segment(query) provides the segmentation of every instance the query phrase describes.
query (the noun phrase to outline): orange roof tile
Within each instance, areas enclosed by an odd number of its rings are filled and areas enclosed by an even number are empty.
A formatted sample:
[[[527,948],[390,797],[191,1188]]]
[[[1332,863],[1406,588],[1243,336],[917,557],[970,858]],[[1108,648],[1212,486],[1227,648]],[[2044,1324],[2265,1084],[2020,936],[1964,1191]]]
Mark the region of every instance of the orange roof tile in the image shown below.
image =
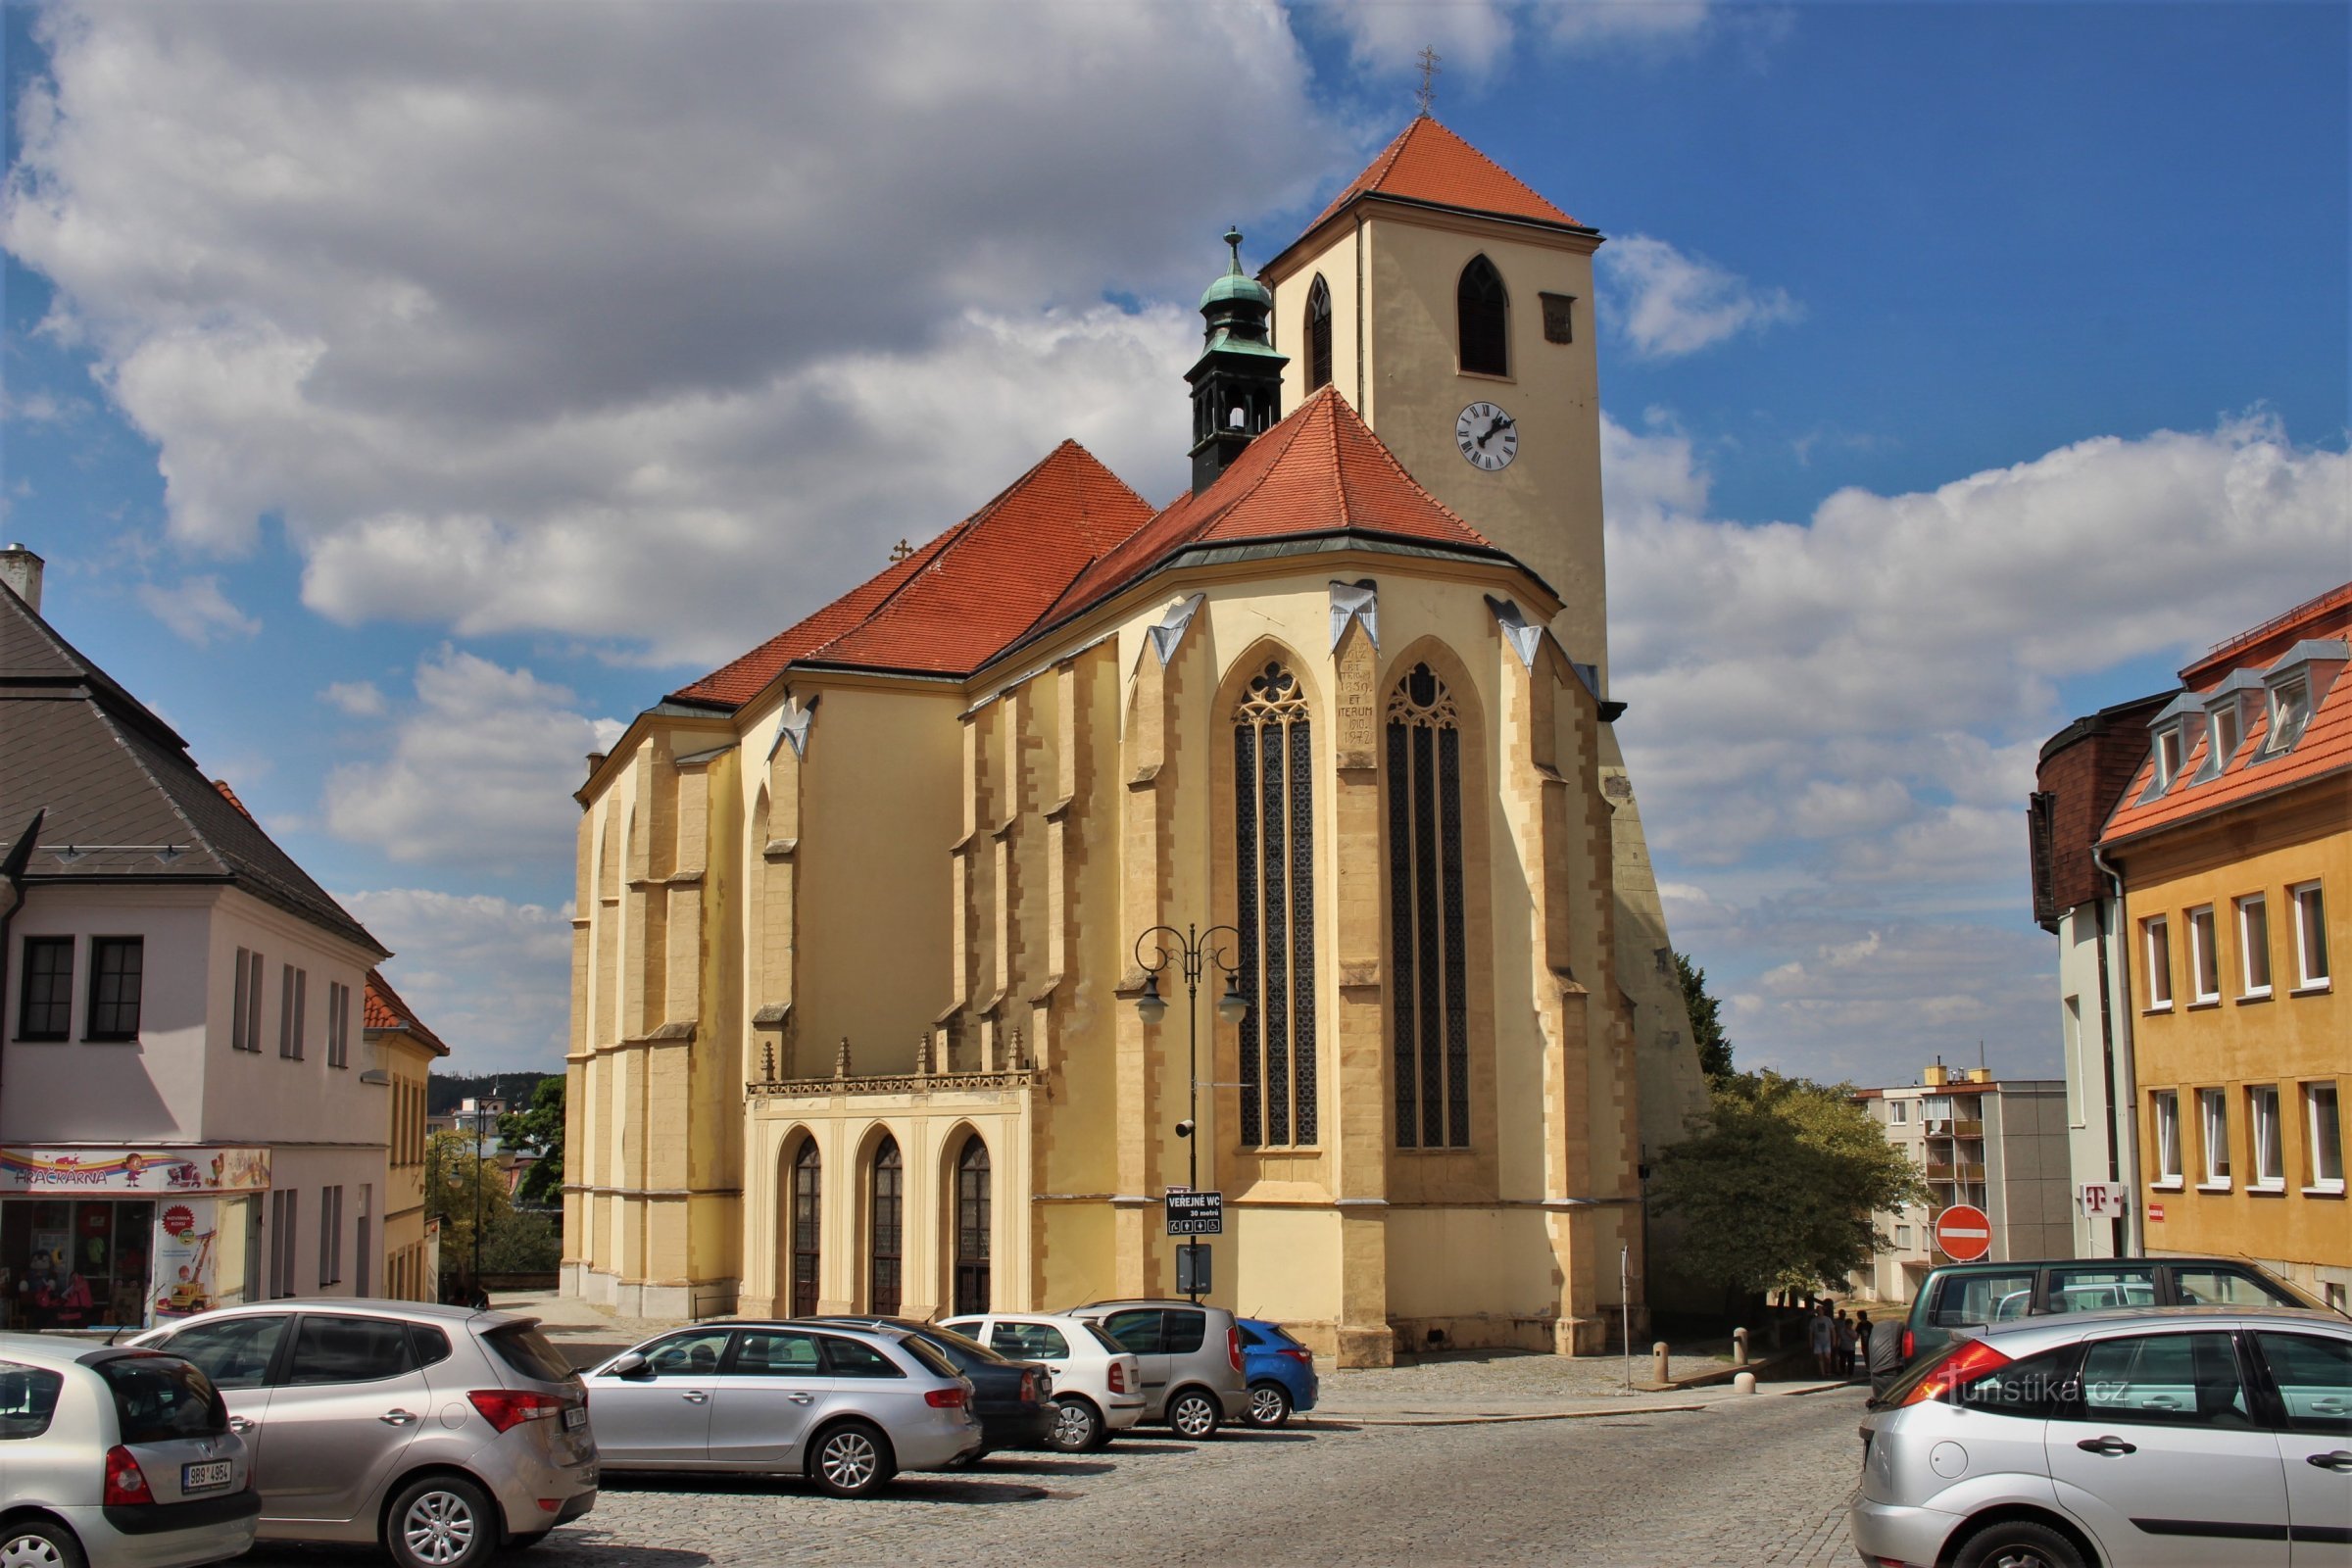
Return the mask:
[[[225,779],[214,779],[212,783],[217,792],[230,805],[249,819],[252,819],[252,814],[232,789]]]
[[[1089,562],[1105,553],[1149,518],[1152,508],[1075,441],[1067,441],[988,504],[901,562],[745,656],[672,695],[680,700],[733,707],[751,700],[792,662],[946,674],[967,673],[1027,629]]]
[[[1424,115],[1414,120],[1308,226],[1309,232],[1361,196],[1377,194],[1505,217],[1579,227],[1584,226],[1435,119]]]
[[[1328,385],[1314,393],[1301,407],[1252,441],[1207,491],[1184,496],[1079,575],[1040,622],[1050,627],[1128,585],[1178,553],[1204,544],[1305,537],[1351,532],[1499,555],[1494,546],[1421,487],[1335,388]]]
[[[364,1031],[401,1030],[411,1034],[441,1056],[450,1055],[450,1048],[419,1020],[378,971],[370,969],[366,978],[363,1014]]]
[[[2106,826],[2101,843],[2107,846],[2334,775],[2352,805],[2352,667],[2338,674],[2308,718],[2302,733],[2284,756],[2257,761],[2268,736],[2267,705],[2260,705],[2236,751],[2213,779],[2197,781],[2213,739],[2210,723],[2180,767],[2180,781],[2153,801],[2140,801],[2153,776],[2154,755],[2142,763]],[[2347,583],[2240,638],[2232,639],[2181,672],[2189,693],[2215,692],[2237,669],[2262,670],[2301,640],[2340,640],[2352,635],[2352,583]]]

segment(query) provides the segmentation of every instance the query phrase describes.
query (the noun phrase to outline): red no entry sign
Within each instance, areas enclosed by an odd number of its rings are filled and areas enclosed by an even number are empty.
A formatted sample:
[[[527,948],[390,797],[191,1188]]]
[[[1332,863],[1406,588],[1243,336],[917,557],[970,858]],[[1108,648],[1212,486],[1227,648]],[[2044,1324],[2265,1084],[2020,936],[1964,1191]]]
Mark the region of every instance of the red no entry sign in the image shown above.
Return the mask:
[[[1957,1262],[1975,1261],[1988,1252],[1991,1236],[1990,1221],[1984,1211],[1973,1205],[1957,1204],[1942,1210],[1935,1221],[1934,1232],[1936,1246],[1945,1255]]]

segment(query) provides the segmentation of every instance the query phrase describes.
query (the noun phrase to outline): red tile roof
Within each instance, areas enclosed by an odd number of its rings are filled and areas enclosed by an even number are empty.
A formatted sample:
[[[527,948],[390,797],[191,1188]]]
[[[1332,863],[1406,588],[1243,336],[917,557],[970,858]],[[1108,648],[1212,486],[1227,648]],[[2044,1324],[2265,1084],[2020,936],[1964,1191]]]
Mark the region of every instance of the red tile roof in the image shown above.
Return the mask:
[[[1066,441],[985,507],[873,578],[745,656],[672,695],[679,700],[734,707],[751,700],[792,662],[943,674],[966,674],[1026,630],[1088,563],[1105,553],[1150,518],[1151,507],[1075,441]]]
[[[1419,485],[1336,389],[1326,385],[1289,416],[1251,442],[1207,491],[1183,497],[1080,574],[1042,620],[1054,625],[1132,582],[1176,554],[1196,546],[1351,532],[1497,554],[1494,546]]]
[[[1584,226],[1433,118],[1425,115],[1414,120],[1308,226],[1309,232],[1361,196],[1378,194],[1499,216],[1573,226]]]
[[[378,971],[371,969],[367,975],[364,1000],[364,1029],[368,1031],[399,1030],[409,1033],[442,1056],[450,1055],[450,1048],[416,1018],[414,1013]]]
[[[2153,801],[2140,801],[2153,776],[2154,754],[2140,767],[2107,825],[2102,842],[2108,845],[2333,775],[2352,807],[2352,666],[2337,675],[2285,755],[2254,763],[2268,738],[2267,704],[2259,704],[2234,755],[2213,779],[2197,782],[2212,737],[2212,724],[2180,764],[2180,781]],[[2245,636],[2231,640],[2181,672],[2188,692],[2214,692],[2237,669],[2263,670],[2300,640],[2333,641],[2352,637],[2352,583],[2346,583]]]
[[[252,815],[250,809],[246,808],[225,779],[214,779],[213,786],[225,801],[250,819]]]

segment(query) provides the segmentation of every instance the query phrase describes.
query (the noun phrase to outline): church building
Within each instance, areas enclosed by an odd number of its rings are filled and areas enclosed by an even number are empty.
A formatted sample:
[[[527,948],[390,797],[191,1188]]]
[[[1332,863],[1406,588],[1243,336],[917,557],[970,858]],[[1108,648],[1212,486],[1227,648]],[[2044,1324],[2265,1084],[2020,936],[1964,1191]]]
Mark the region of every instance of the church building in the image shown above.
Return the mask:
[[[580,789],[563,1288],[629,1314],[1015,1311],[1178,1292],[1171,1190],[1223,1194],[1206,1299],[1283,1323],[1345,1367],[1433,1344],[1592,1352],[1618,1328],[1621,1255],[1642,1314],[1644,1163],[1705,1101],[1607,691],[1592,254],[1602,240],[1425,114],[1254,277],[1233,257],[1202,298],[1189,494],[1158,511],[1070,441],[973,513],[795,626],[642,712]]]

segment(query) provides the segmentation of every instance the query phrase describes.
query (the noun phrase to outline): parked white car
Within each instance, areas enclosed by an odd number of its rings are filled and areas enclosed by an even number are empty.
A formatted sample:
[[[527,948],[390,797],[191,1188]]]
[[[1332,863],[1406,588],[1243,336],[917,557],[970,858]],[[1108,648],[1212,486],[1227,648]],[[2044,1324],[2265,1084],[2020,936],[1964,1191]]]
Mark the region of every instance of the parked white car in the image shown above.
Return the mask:
[[[948,1320],[942,1326],[977,1340],[1005,1357],[1044,1362],[1053,1369],[1055,1422],[1049,1441],[1055,1449],[1074,1452],[1101,1448],[1116,1433],[1130,1429],[1142,1418],[1148,1402],[1143,1391],[1140,1359],[1093,1322],[1039,1314],[998,1313]]]
[[[175,1356],[34,1335],[0,1334],[0,1563],[28,1568],[168,1568],[218,1561],[244,1552],[253,1544],[263,1505],[244,1442],[230,1428],[227,1408],[203,1371]]]

